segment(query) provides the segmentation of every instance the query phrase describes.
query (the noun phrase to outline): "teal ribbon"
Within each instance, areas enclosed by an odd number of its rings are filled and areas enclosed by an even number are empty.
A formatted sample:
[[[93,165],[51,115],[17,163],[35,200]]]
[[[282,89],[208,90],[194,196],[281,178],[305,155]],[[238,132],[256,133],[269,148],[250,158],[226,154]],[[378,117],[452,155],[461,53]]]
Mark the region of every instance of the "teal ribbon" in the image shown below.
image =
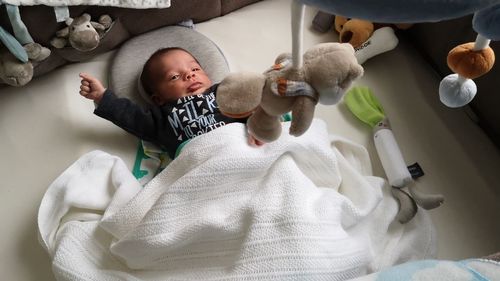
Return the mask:
[[[28,55],[26,51],[20,43],[9,33],[2,27],[0,25],[0,40],[13,55],[19,60],[24,63],[28,62]]]

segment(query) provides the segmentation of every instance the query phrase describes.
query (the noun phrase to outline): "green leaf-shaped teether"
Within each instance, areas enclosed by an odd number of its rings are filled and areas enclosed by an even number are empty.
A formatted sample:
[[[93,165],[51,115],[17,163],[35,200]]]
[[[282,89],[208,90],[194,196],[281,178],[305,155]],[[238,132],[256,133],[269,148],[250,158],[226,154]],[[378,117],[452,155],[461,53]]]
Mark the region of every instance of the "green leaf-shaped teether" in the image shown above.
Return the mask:
[[[373,128],[375,125],[385,118],[385,114],[383,108],[380,103],[373,94],[371,90],[367,87],[354,87],[344,96],[344,101],[351,112],[359,119]]]

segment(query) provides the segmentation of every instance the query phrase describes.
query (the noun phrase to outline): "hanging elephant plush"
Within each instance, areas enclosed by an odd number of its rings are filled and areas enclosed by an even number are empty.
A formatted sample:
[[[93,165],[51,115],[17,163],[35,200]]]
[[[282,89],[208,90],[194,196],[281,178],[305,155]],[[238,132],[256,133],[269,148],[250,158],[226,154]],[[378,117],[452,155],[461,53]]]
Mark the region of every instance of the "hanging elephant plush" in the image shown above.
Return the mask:
[[[90,14],[85,13],[80,16],[75,18],[68,18],[65,22],[67,26],[57,32],[55,37],[51,40],[51,45],[57,48],[63,48],[69,45],[77,50],[84,52],[93,50],[99,45],[101,36],[102,37],[106,30],[110,28],[112,21],[109,15],[103,15],[99,18],[99,22],[92,22]]]

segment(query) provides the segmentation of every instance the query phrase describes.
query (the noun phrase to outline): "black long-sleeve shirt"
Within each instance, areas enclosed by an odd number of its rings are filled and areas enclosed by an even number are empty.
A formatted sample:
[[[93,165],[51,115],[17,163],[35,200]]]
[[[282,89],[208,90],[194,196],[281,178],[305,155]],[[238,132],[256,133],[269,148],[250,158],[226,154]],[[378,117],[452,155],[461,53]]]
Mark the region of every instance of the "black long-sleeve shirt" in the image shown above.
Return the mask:
[[[197,136],[215,129],[229,123],[238,122],[245,123],[247,119],[234,119],[223,115],[219,110],[215,98],[218,84],[215,84],[202,94],[184,97],[159,107],[152,107],[145,109],[131,102],[129,99],[116,97],[110,89],[106,90],[94,113],[99,116],[112,122],[132,134],[144,140],[155,143],[168,152],[169,156],[173,159],[178,146],[182,143]]]

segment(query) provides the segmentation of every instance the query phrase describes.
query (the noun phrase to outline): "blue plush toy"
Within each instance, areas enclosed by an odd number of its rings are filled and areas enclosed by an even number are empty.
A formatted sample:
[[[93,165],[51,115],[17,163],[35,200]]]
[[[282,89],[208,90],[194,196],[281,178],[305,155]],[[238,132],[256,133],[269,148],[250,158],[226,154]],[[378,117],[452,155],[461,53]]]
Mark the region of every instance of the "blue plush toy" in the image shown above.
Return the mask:
[[[351,18],[358,18],[375,22],[406,23],[432,22],[456,18],[470,14],[474,14],[473,21],[473,28],[478,34],[476,41],[466,54],[471,64],[459,67],[474,71],[478,68],[482,68],[481,75],[489,71],[494,64],[494,55],[490,56],[486,67],[473,64],[473,56],[478,57],[478,52],[493,53],[489,45],[490,40],[500,40],[500,0],[380,0],[376,1],[370,0],[294,0],[292,7],[293,52],[298,67],[301,63],[299,58],[301,42],[301,16],[303,5],[311,5],[331,14],[339,14]],[[476,92],[476,84],[468,77],[463,75],[451,67],[457,74],[448,75],[441,83],[439,89],[441,102],[450,107],[460,107],[471,101]]]

